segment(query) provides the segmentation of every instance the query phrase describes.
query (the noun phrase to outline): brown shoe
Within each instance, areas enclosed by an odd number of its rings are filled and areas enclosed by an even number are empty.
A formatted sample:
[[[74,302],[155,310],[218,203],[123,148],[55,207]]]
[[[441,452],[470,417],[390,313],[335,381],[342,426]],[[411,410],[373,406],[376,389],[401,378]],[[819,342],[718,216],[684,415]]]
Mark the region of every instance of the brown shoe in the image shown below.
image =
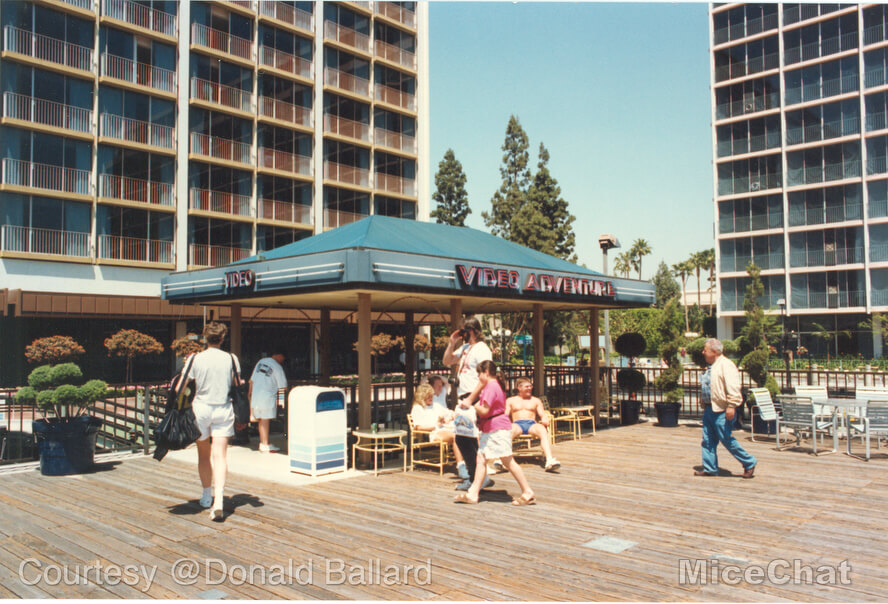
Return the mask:
[[[755,465],[745,470],[744,471],[742,476],[746,479],[749,479],[754,477],[754,472],[756,467]]]
[[[716,476],[716,474],[711,474],[706,472],[702,470],[695,470],[694,475],[697,476]]]

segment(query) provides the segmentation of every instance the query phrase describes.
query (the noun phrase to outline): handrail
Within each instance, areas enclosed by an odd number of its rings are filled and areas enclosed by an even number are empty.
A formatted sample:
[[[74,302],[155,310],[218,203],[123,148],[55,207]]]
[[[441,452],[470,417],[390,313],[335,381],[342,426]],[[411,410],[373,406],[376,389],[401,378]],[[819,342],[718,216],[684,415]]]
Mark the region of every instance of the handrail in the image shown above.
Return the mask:
[[[342,136],[369,142],[370,140],[370,125],[350,119],[326,113],[324,115],[324,131]]]
[[[314,22],[312,13],[293,7],[283,2],[259,0],[259,11],[261,15],[273,18],[290,24],[308,31],[314,32]]]
[[[416,28],[416,16],[414,11],[410,11],[397,3],[378,1],[373,3],[374,11],[377,13],[398,21],[407,26],[412,28]]]
[[[252,93],[251,91],[225,85],[195,77],[192,77],[190,81],[191,87],[191,98],[209,102],[247,112],[252,111]]]
[[[324,84],[349,91],[366,97],[370,97],[370,81],[355,75],[347,73],[331,67],[324,67],[324,73],[325,77]]]
[[[261,218],[300,224],[311,224],[311,206],[296,203],[286,202],[268,199],[260,199],[261,214]]]
[[[260,96],[258,106],[260,116],[271,118],[294,123],[309,127],[313,125],[313,109],[279,100],[272,97],[264,96]]]
[[[242,216],[252,216],[250,205],[251,199],[250,196],[221,191],[193,188],[189,189],[189,208],[199,210]]]
[[[189,244],[189,264],[195,266],[221,266],[244,259],[251,254],[251,250],[246,248],[238,248],[226,246],[199,244]]]
[[[176,37],[178,32],[176,15],[170,14],[138,3],[131,0],[101,0],[102,15],[120,20],[133,25],[169,36]]]
[[[90,257],[90,232],[71,231],[21,226],[6,224],[0,226],[0,250],[41,254],[81,257]]]
[[[99,135],[101,136],[169,149],[175,149],[176,142],[175,129],[172,127],[134,119],[103,112],[100,116],[100,124]]]
[[[259,61],[261,65],[285,71],[304,78],[311,79],[314,77],[312,61],[283,51],[270,46],[262,45],[259,48]]]
[[[101,75],[168,92],[176,92],[176,72],[171,70],[136,61],[104,52],[101,56]]]
[[[99,174],[99,196],[108,198],[147,203],[153,205],[157,205],[171,207],[175,205],[175,189],[173,183],[168,183],[134,178],[109,174]]]
[[[369,170],[353,166],[338,163],[330,161],[324,161],[324,178],[338,182],[364,187],[369,187]]]
[[[375,189],[407,196],[416,196],[416,183],[415,179],[410,179],[395,175],[392,175],[380,172],[375,172]]]
[[[22,120],[87,133],[91,132],[92,118],[92,110],[7,91],[3,96],[3,113],[4,117]]]
[[[374,43],[375,47],[375,56],[397,63],[401,66],[412,70],[416,70],[416,54],[408,50],[395,46],[384,41],[376,39]]]
[[[353,29],[329,20],[325,20],[324,25],[324,37],[355,48],[361,51],[370,53],[370,37]]]
[[[374,130],[374,140],[375,144],[415,154],[417,150],[415,137],[401,133],[377,127]]]
[[[198,132],[190,132],[192,153],[245,164],[251,164],[251,144],[241,142],[230,139],[202,134]]]
[[[169,241],[128,237],[104,234],[99,234],[98,239],[98,258],[173,264],[174,260],[174,241]]]
[[[2,158],[2,183],[6,184],[26,187],[59,191],[84,195],[91,195],[93,191],[90,180],[91,170],[77,169],[48,164],[37,163],[9,158]]]
[[[312,175],[312,158],[307,156],[287,152],[265,147],[259,147],[260,167],[290,172],[308,176]]]
[[[93,48],[78,45],[44,35],[7,25],[4,29],[4,50],[17,53],[80,70],[94,73],[93,58]]]
[[[411,111],[416,111],[416,100],[415,95],[381,84],[374,85],[375,93],[375,100],[398,106]]]
[[[248,39],[239,37],[198,23],[192,23],[192,42],[204,46],[217,50],[245,59],[250,59],[251,55],[252,41]]]

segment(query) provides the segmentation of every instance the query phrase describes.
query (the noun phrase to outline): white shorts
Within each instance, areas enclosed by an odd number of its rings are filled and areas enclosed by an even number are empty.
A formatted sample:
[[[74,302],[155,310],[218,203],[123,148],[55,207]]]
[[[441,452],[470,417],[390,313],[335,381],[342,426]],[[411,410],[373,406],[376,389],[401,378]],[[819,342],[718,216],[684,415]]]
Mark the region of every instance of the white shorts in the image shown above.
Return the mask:
[[[211,405],[203,403],[193,403],[192,407],[196,418],[196,422],[201,434],[199,440],[205,440],[211,436],[216,437],[230,437],[234,435],[234,414],[232,405],[228,403],[220,405]]]
[[[275,419],[277,414],[277,396],[272,397],[259,397],[251,401],[251,410],[252,416],[256,419]]]
[[[512,440],[511,429],[504,429],[491,432],[482,432],[480,436],[480,446],[479,451],[489,460],[499,458],[512,456]]]

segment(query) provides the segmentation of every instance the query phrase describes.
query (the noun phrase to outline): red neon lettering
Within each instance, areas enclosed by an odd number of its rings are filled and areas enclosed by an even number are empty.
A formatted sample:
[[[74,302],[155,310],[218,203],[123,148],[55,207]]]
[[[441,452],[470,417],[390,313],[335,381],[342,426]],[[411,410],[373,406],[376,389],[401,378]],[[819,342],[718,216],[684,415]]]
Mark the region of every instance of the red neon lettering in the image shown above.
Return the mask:
[[[536,277],[534,273],[529,273],[524,289],[527,290],[537,290],[539,286],[538,285]]]
[[[474,281],[476,274],[476,267],[471,267],[467,270],[465,266],[461,265],[457,265],[457,268],[463,281],[467,285],[472,285]]]
[[[607,285],[607,295],[613,297],[615,296],[615,291],[614,286],[612,282],[608,282]]]
[[[508,271],[508,286],[512,289],[519,289],[519,275],[517,271]]]
[[[503,269],[497,270],[497,288],[505,288],[509,287],[509,272]]]
[[[484,268],[479,271],[483,278],[483,282],[479,281],[479,285],[482,285],[492,287],[496,287],[496,275],[494,270],[489,268]]]

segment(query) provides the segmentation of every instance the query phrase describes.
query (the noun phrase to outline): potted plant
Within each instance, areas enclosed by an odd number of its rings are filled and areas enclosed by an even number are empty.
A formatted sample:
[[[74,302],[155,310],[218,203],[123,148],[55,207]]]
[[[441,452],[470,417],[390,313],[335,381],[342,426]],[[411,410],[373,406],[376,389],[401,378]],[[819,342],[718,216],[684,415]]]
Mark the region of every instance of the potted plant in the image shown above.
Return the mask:
[[[664,401],[655,403],[659,427],[678,427],[678,417],[684,396],[684,390],[679,385],[683,372],[683,368],[679,354],[686,341],[682,331],[682,316],[677,300],[673,299],[669,301],[663,310],[660,328],[660,332],[665,340],[659,351],[662,359],[666,360],[668,368],[656,378],[655,385],[664,395]]]
[[[646,341],[640,333],[634,332],[627,332],[618,337],[615,343],[616,352],[630,359],[630,367],[622,369],[617,373],[617,384],[629,397],[620,401],[621,425],[628,425],[637,423],[641,405],[641,401],[636,399],[636,394],[646,386],[645,375],[633,367],[634,359],[641,355],[646,347]]]

